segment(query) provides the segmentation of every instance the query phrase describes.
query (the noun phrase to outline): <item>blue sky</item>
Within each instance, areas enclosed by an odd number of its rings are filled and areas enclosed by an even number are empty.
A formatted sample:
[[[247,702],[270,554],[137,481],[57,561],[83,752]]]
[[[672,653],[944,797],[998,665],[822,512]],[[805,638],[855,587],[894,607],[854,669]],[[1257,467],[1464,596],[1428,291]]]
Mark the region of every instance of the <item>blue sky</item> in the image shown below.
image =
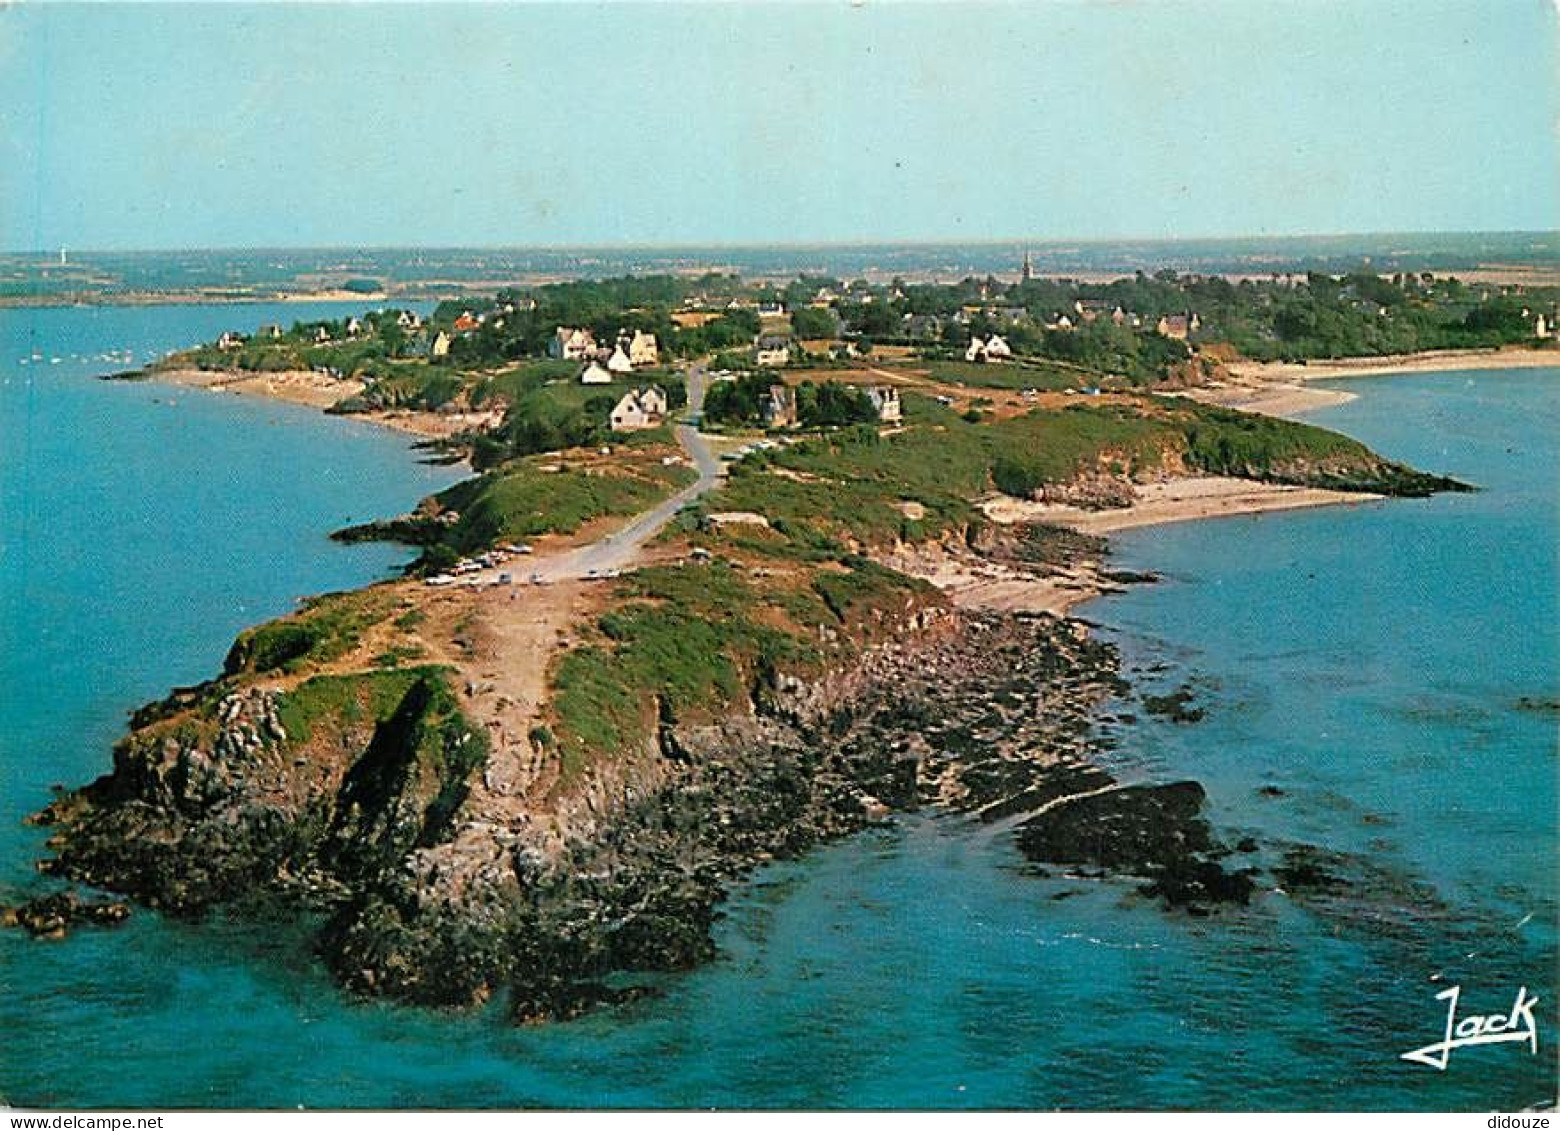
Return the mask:
[[[1553,228],[1560,214],[1556,10],[1551,0],[1057,0],[998,4],[312,4],[18,4],[0,7],[0,247],[102,249],[220,246],[642,244],[1097,238]]]

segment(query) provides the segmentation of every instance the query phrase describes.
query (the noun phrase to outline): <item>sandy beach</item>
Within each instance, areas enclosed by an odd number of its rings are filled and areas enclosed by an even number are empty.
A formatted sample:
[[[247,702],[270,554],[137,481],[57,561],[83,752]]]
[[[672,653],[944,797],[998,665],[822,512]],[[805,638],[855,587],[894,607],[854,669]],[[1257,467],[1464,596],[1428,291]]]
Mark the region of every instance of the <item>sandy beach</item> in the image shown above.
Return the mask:
[[[1265,383],[1298,384],[1308,381],[1468,369],[1484,370],[1560,366],[1560,349],[1521,349],[1504,349],[1432,351],[1418,354],[1320,360],[1304,363],[1242,361],[1226,363],[1226,369],[1239,380]]]
[[[961,608],[1011,612],[1046,613],[1064,617],[1077,605],[1116,588],[1100,578],[1101,561],[1089,560],[1044,578],[972,554],[958,553],[935,544],[901,546],[891,552],[874,555],[879,564],[933,584]]]
[[[325,410],[364,391],[364,383],[351,379],[338,379],[307,371],[287,371],[259,374],[244,374],[183,368],[147,371],[149,379],[176,385],[280,400]],[[490,427],[498,422],[500,415],[494,412],[444,414],[410,410],[390,410],[351,414],[353,419],[369,422],[424,438],[445,438],[468,430]]]
[[[981,506],[986,516],[1000,524],[1042,522],[1094,535],[1159,524],[1380,500],[1383,496],[1270,484],[1220,477],[1193,477],[1137,486],[1138,501],[1126,508],[1092,511],[1069,506],[993,497]],[[1049,613],[1063,617],[1085,601],[1120,588],[1102,574],[1103,560],[1088,559],[1044,577],[979,556],[936,544],[897,547],[894,551],[874,556],[880,564],[932,583],[960,607],[1010,612]]]
[[[1357,394],[1339,389],[1313,386],[1313,382],[1352,378],[1389,376],[1468,369],[1492,370],[1560,366],[1560,350],[1510,349],[1426,352],[1420,354],[1332,360],[1302,364],[1297,363],[1237,361],[1224,364],[1229,380],[1174,393],[1203,403],[1290,419],[1355,399]]]
[[[1264,483],[1224,477],[1192,477],[1136,486],[1137,500],[1130,507],[1088,511],[1068,505],[1022,501],[1001,497],[989,500],[981,507],[988,517],[998,523],[1043,522],[1090,534],[1102,534],[1149,525],[1379,500],[1381,495]]]

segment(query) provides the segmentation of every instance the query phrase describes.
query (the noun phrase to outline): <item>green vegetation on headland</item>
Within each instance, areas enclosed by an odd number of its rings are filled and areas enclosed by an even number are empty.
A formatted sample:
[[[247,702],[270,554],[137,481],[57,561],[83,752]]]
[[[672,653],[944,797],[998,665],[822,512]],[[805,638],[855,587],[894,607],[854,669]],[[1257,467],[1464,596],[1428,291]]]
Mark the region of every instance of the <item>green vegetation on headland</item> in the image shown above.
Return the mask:
[[[577,449],[508,460],[429,498],[414,514],[339,531],[334,537],[346,541],[390,539],[424,547],[418,567],[427,571],[445,568],[464,556],[549,534],[572,534],[591,521],[612,516],[628,516],[644,510],[691,483],[697,476],[663,429],[635,434],[626,441],[604,449]]]
[[[611,609],[580,629],[581,642],[562,656],[554,672],[549,728],[567,781],[595,760],[619,758],[652,745],[661,728],[713,719],[773,692],[777,676],[817,674],[827,660],[853,656],[872,639],[874,626],[882,626],[934,592],[928,584],[846,554],[799,573],[780,560],[765,561],[747,545],[750,557],[640,569],[616,585]]]

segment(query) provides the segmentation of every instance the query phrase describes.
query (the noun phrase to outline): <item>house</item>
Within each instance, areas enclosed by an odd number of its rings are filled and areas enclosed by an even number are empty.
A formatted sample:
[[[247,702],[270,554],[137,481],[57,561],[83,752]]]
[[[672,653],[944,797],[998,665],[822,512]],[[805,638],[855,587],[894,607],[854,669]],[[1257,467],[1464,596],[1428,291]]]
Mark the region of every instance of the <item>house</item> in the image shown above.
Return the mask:
[[[1092,322],[1102,316],[1108,316],[1115,325],[1123,325],[1127,319],[1126,313],[1120,305],[1109,299],[1079,299],[1074,302],[1074,311],[1086,322]]]
[[[613,432],[635,432],[646,427],[655,427],[659,420],[652,420],[651,413],[645,411],[637,389],[631,388],[619,400],[607,421]]]
[[[902,319],[904,337],[912,341],[941,339],[942,334],[942,320],[935,316],[906,314]]]
[[[972,337],[965,353],[965,360],[971,362],[982,362],[1006,360],[1013,356],[1011,348],[1000,335],[993,334],[987,339]]]
[[[652,385],[645,388],[629,390],[617,403],[609,415],[609,423],[612,431],[630,431],[656,427],[664,421],[670,403],[665,392],[660,386]]]
[[[1069,331],[1073,329],[1075,324],[1067,314],[1059,312],[1051,319],[1044,324],[1044,329],[1054,331],[1058,330],[1063,331]]]
[[[430,351],[430,356],[436,358],[446,357],[449,353],[452,341],[451,336],[446,332],[440,330],[433,340]]]
[[[757,338],[755,362],[760,366],[774,367],[788,365],[791,359],[790,340],[780,335],[764,335]]]
[[[786,385],[778,384],[770,387],[762,402],[761,409],[764,425],[770,428],[794,427],[798,421],[795,391]]]
[[[1542,313],[1536,316],[1534,331],[1534,337],[1540,339],[1547,339],[1553,336],[1553,329]]]
[[[593,356],[596,350],[596,345],[593,335],[587,330],[559,326],[548,345],[548,356],[557,359],[581,361]]]
[[[329,342],[331,339],[330,333],[324,325],[317,326],[313,337],[315,342],[321,344]]]
[[[632,372],[633,364],[628,354],[620,343],[611,352],[605,364],[609,372],[616,374],[626,374]]]
[[[406,310],[400,310],[397,315],[396,322],[399,327],[404,330],[414,330],[420,328],[421,324],[421,320],[419,316],[413,312]]]
[[[658,343],[654,334],[636,330],[629,343],[628,356],[632,365],[637,368],[655,366],[658,362]]]
[[[1189,314],[1161,316],[1156,325],[1156,332],[1163,336],[1177,340],[1186,340],[1190,334],[1200,329],[1201,324],[1199,316],[1194,312]]]
[[[224,331],[217,341],[218,348],[224,350],[236,349],[243,345],[245,338],[240,334],[230,331]]]
[[[260,336],[275,340],[279,339],[283,337],[284,331],[280,325],[273,323],[262,326],[259,331]]]
[[[581,369],[578,379],[581,384],[590,385],[610,384],[612,380],[612,372],[596,361],[592,360]]]
[[[877,413],[880,422],[896,424],[902,420],[901,405],[898,389],[890,386],[871,386],[865,392]]]
[[[481,323],[470,311],[465,311],[454,321],[453,328],[456,333],[464,333],[476,330]]]
[[[786,316],[787,309],[783,302],[761,302],[758,307],[758,313],[761,318],[781,318]]]
[[[658,417],[663,417],[667,414],[669,407],[669,400],[664,389],[657,385],[652,385],[638,392],[640,405],[649,413]]]
[[[363,328],[361,321],[356,317],[350,317],[346,326],[346,332],[349,337],[355,338],[361,335]]]

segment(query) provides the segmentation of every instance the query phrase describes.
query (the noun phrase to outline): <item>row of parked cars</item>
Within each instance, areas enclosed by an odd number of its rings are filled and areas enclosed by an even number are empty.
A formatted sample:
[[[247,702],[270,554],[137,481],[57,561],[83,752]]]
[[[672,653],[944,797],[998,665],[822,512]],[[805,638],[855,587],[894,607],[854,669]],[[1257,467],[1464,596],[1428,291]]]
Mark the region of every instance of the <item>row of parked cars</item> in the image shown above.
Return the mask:
[[[462,577],[499,566],[518,556],[531,554],[534,549],[527,543],[506,543],[477,555],[460,560],[446,572],[434,575],[425,580],[428,585],[439,587],[460,583]],[[503,579],[509,574],[502,574]]]

